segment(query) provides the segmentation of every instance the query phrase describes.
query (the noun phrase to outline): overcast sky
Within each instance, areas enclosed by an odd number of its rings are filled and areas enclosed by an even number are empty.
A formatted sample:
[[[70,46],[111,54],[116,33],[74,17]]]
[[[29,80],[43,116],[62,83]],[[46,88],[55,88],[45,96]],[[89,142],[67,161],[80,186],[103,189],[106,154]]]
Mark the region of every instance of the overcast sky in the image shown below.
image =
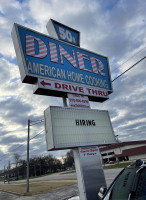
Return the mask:
[[[19,24],[35,30],[39,32],[47,34],[46,24],[51,18],[73,28],[80,31],[81,35],[81,47],[106,56],[109,58],[112,80],[146,55],[146,1],[142,0],[75,0],[73,1],[65,0],[0,0],[0,68],[1,69],[0,76],[0,169],[7,165],[9,160],[13,163],[13,153],[19,153],[22,159],[26,159],[27,119],[36,120],[43,119],[43,113],[46,108],[51,105],[58,106],[63,106],[61,98],[41,96],[33,94],[32,85],[25,84],[21,82],[16,56],[11,37],[11,30],[15,22]],[[113,88],[114,92],[110,95],[108,100],[102,103],[89,102],[92,109],[105,109],[109,111],[114,131],[120,141],[142,140],[146,140],[146,58],[124,75],[113,82]],[[35,126],[31,127],[31,138],[38,134],[30,143],[30,152],[31,156],[48,154],[46,150],[45,133],[43,132],[44,128],[44,124],[42,123]],[[66,151],[51,152],[54,156],[61,157]],[[21,145],[21,148],[16,148]]]

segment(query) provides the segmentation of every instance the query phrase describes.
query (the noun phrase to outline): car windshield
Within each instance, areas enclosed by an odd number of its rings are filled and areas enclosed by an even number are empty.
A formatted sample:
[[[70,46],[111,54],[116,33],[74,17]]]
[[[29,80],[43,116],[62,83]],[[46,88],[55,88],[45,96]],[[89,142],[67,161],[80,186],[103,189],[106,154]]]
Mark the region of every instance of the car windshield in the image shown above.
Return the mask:
[[[146,200],[146,167],[139,168],[137,167],[129,167],[124,170],[115,181],[104,198],[104,200]]]

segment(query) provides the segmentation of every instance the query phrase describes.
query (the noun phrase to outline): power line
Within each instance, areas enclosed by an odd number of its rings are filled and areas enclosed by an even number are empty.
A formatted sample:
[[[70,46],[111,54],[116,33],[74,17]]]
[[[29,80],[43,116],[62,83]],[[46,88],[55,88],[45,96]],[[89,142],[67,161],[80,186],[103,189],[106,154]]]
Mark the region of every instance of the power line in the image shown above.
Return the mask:
[[[139,53],[143,51],[146,47],[146,46],[140,50],[133,55],[129,58],[126,60],[121,64],[117,67],[110,72],[113,72],[117,69],[121,67],[121,66],[127,62]]]
[[[26,143],[25,141],[24,143],[15,148],[10,151],[12,152],[9,152],[1,156],[0,159],[6,156],[6,155],[11,153],[15,151],[19,148],[25,145]],[[44,132],[44,129],[42,130],[37,134],[33,137],[32,138],[31,137],[29,141],[33,140],[33,139],[39,135]]]
[[[30,119],[30,126],[31,126],[44,122],[44,119],[40,119],[42,120],[32,121]]]
[[[118,76],[114,79],[111,81],[113,82],[123,75],[128,71],[138,64],[139,63],[146,58],[146,56],[145,56],[137,62],[125,71]]]
[[[44,129],[41,131],[36,135],[29,140],[30,141],[35,138],[39,135],[44,132]]]
[[[12,151],[7,153],[10,153],[16,151],[17,149],[25,145],[26,143],[25,141],[24,143],[15,148],[16,149],[10,150]]]

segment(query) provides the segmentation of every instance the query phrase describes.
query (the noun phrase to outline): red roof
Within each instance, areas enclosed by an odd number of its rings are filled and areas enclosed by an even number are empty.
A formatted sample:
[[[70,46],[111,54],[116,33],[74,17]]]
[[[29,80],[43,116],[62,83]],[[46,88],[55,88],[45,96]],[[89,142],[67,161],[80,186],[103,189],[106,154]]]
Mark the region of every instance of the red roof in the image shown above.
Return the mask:
[[[145,145],[144,144],[146,145],[146,140],[142,140],[144,141],[134,141],[122,142],[114,144],[112,144],[108,146],[100,148],[101,153],[103,151],[110,150],[121,147],[133,145],[143,145],[141,144]]]

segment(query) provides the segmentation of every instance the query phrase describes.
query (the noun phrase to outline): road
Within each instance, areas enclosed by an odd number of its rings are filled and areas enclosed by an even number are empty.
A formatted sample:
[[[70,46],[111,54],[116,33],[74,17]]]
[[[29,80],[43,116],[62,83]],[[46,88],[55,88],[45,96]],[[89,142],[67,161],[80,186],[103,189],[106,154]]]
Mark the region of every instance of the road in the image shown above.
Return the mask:
[[[26,197],[27,196],[20,196],[7,193],[3,192],[0,192],[0,200],[66,200],[71,197],[74,196],[78,195],[78,188],[76,183],[75,185],[67,187],[66,188],[51,192],[44,194],[35,195]],[[50,175],[42,177],[36,178],[35,181],[49,180],[60,179],[72,178],[76,178],[76,173],[72,173],[64,174],[57,173],[57,174]],[[105,179],[106,179],[107,186],[111,185],[110,184],[117,175],[122,169],[109,169],[111,170],[106,170],[104,171],[105,175]],[[34,181],[34,179],[30,179],[30,181]],[[19,181],[19,182],[23,182],[21,181]],[[18,180],[17,182],[18,184]]]
[[[122,169],[120,168],[121,169],[116,169],[104,170],[105,177],[107,185],[108,188],[109,186],[117,175],[119,174]]]

